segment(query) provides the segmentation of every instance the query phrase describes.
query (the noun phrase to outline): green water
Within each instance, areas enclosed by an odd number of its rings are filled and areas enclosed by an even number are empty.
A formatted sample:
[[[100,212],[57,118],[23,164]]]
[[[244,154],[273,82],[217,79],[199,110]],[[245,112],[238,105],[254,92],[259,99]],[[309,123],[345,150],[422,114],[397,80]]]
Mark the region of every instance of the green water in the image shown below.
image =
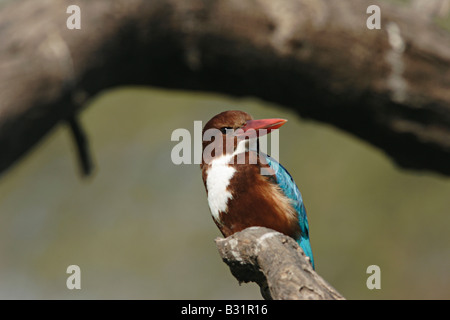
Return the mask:
[[[222,96],[135,88],[111,91],[95,98],[82,114],[81,119],[88,133],[96,167],[94,175],[88,179],[80,178],[69,131],[60,125],[44,141],[0,179],[0,298],[43,298],[224,299],[261,298],[256,284],[239,285],[219,257],[213,239],[220,235],[210,215],[198,165],[173,165],[170,157],[171,149],[177,143],[170,140],[173,129],[185,128],[193,132],[193,121],[206,121],[219,111],[238,109],[251,113],[255,118],[276,117],[285,118],[290,121],[280,129],[280,160],[290,172],[299,186],[308,210],[312,245],[318,272],[349,299],[432,298],[450,299],[450,196],[450,179],[432,174],[398,170],[382,152],[351,136],[328,126],[303,120],[290,111],[252,99],[230,99]],[[66,286],[66,268],[73,263],[81,267],[81,290],[68,290]],[[381,267],[381,290],[369,290],[366,286],[366,268],[373,263]]]

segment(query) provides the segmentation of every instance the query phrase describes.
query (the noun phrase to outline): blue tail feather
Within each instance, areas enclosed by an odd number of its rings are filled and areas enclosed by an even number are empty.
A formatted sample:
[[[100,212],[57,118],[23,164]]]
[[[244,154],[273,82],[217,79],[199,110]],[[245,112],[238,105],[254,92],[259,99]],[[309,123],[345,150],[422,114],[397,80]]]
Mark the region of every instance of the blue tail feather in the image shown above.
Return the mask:
[[[304,252],[310,259],[313,268],[314,270],[314,262],[309,236],[309,226],[305,207],[303,203],[302,196],[299,190],[292,177],[286,169],[273,158],[268,155],[265,155],[268,164],[275,172],[277,182],[284,194],[291,200],[293,205],[297,212],[301,233],[300,239],[296,239],[298,243]]]

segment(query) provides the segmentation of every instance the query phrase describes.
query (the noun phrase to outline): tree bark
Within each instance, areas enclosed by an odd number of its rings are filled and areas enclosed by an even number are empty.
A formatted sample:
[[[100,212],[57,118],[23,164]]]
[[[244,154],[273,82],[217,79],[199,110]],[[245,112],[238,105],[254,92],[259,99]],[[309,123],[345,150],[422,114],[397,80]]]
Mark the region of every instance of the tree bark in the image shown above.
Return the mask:
[[[216,244],[220,254],[225,263],[230,267],[231,272],[239,282],[255,282],[260,286],[262,295],[265,299],[284,300],[341,300],[345,298],[340,294],[313,270],[308,259],[295,240],[276,231],[261,227],[250,227],[227,238],[216,238]]]
[[[218,92],[236,96],[253,96],[294,109],[302,116],[332,124],[373,144],[388,154],[396,163],[405,168],[427,170],[450,175],[450,32],[437,28],[432,17],[448,15],[448,0],[441,1],[439,6],[419,6],[431,1],[414,0],[410,6],[395,6],[388,3],[368,0],[327,1],[323,0],[182,0],[95,0],[75,0],[70,3],[81,8],[81,30],[69,30],[66,26],[68,2],[61,0],[15,0],[0,8],[0,172],[5,170],[36,143],[57,123],[65,120],[80,111],[90,97],[105,89],[121,85],[145,85],[169,88]],[[366,26],[368,5],[376,4],[381,7],[381,30],[369,30]]]

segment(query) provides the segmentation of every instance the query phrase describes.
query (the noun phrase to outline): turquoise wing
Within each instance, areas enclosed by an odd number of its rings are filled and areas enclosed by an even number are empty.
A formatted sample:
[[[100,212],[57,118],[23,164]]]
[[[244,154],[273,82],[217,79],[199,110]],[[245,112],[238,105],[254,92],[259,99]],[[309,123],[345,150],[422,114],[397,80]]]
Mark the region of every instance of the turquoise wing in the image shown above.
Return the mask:
[[[301,235],[299,239],[296,239],[298,243],[308,257],[310,258],[313,269],[314,267],[314,262],[309,236],[309,228],[307,216],[306,209],[303,203],[302,195],[292,177],[286,169],[279,163],[273,158],[268,155],[264,155],[268,164],[275,173],[276,178],[278,184],[283,192],[292,202],[293,206],[297,212],[301,231]]]

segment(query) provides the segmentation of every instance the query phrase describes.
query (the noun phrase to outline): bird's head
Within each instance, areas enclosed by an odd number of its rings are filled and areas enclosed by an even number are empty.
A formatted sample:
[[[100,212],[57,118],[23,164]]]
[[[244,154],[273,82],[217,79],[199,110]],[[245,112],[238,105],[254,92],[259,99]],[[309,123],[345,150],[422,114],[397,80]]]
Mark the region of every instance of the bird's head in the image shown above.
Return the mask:
[[[203,161],[208,160],[204,158],[217,157],[227,154],[231,154],[248,150],[250,144],[261,136],[270,133],[271,130],[277,129],[288,121],[284,119],[266,119],[254,120],[251,115],[246,112],[235,110],[226,111],[216,115],[205,124],[202,134],[203,138]]]

